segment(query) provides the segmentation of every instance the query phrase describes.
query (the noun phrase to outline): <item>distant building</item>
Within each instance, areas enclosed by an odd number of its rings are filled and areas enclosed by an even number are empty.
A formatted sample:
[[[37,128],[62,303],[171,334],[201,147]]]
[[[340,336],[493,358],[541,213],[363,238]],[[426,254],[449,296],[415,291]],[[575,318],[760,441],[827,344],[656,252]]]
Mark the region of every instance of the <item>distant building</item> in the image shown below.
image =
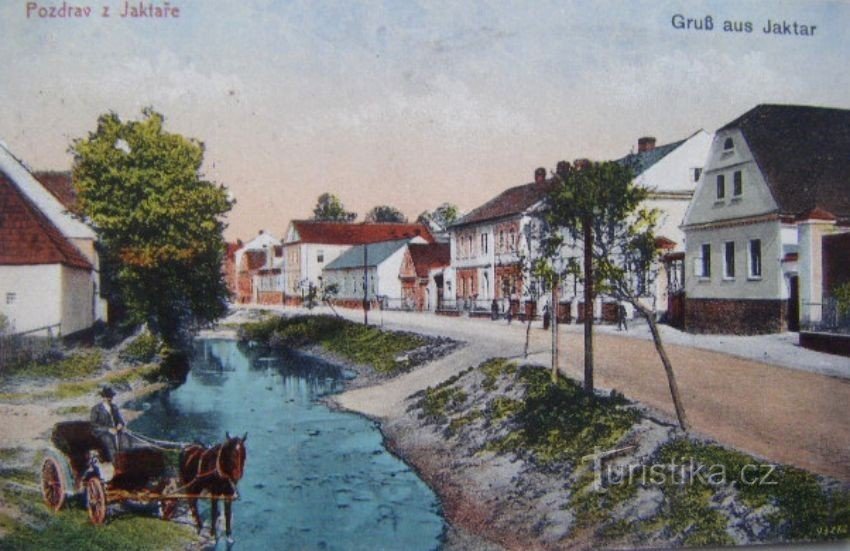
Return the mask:
[[[71,213],[75,197],[69,173],[40,173],[38,178],[2,144],[0,144],[0,311],[9,321],[14,332],[26,332],[48,327],[53,334],[67,335],[88,329],[98,320],[106,320],[107,303],[101,296],[98,252],[95,247],[96,236],[92,228]]]
[[[823,282],[822,237],[847,230],[850,223],[850,110],[788,105],[759,105],[718,130],[713,140],[706,166],[683,225],[686,238],[686,328],[693,332],[750,334],[797,330],[800,320],[818,322],[824,294]]]
[[[420,237],[429,244],[435,240],[426,226],[419,224],[397,223],[351,223],[305,220],[292,220],[287,230],[283,244],[283,271],[284,299],[287,304],[297,305],[302,303],[311,285],[320,288],[322,284],[322,271],[326,266],[355,245],[371,244],[385,241],[406,240]]]
[[[419,311],[435,311],[444,293],[444,272],[450,265],[450,244],[441,242],[435,243],[423,243],[409,242],[401,268],[400,277],[402,282],[401,297],[401,308]]]
[[[283,284],[282,273],[283,253],[280,241],[270,234],[261,229],[256,237],[244,245],[234,253],[234,262],[236,274],[236,301],[241,304],[281,304],[283,295]]]
[[[229,296],[231,301],[235,303],[237,296],[237,273],[235,255],[236,251],[242,248],[244,244],[238,238],[236,242],[227,242],[225,245],[225,252],[222,269]]]

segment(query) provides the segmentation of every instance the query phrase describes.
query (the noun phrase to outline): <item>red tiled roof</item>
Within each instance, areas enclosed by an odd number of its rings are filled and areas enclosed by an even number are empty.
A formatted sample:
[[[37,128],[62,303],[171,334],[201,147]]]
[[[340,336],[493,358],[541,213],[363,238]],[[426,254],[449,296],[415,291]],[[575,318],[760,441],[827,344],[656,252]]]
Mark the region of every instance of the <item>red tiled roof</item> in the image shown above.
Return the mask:
[[[72,177],[71,172],[43,171],[32,173],[34,177],[70,211],[73,212],[76,206],[77,199],[77,195],[72,183]]]
[[[522,213],[546,197],[556,184],[557,180],[553,178],[542,183],[531,183],[510,188],[502,192],[494,198],[473,210],[454,224],[452,226],[458,226],[495,219]]]
[[[818,220],[835,221],[836,217],[828,211],[820,207],[816,207],[806,212],[800,214],[795,218],[798,220]]]
[[[0,265],[27,265],[62,264],[73,267],[91,270],[93,267],[74,245],[69,242],[62,234],[20,191],[4,174],[0,173]]]
[[[434,268],[445,267],[450,264],[450,245],[446,243],[417,244],[413,243],[408,245],[409,251],[414,264],[417,276],[422,277],[428,277],[429,270]]]
[[[676,246],[676,242],[667,238],[663,236],[657,236],[655,239],[655,245],[657,249],[674,249]]]
[[[426,226],[416,223],[349,223],[306,220],[293,220],[292,223],[299,236],[301,242],[308,243],[344,245],[354,245],[365,244],[409,238],[420,236],[430,243],[434,243],[434,238]]]
[[[226,247],[225,254],[226,258],[230,260],[234,260],[236,251],[244,245],[238,238],[236,242],[226,242]]]

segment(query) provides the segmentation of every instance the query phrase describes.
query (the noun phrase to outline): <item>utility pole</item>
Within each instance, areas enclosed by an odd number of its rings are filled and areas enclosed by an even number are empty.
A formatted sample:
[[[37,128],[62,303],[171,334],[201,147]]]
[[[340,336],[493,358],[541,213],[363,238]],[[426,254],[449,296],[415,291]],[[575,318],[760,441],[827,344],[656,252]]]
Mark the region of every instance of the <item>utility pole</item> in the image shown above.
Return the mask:
[[[558,331],[559,295],[558,290],[559,279],[557,275],[552,285],[550,316],[551,316],[552,350],[551,354],[552,370],[551,377],[553,383],[557,383],[558,377],[559,354]]]
[[[593,305],[594,295],[593,290],[594,284],[592,259],[593,241],[593,235],[592,222],[588,216],[582,220],[584,248],[584,273],[585,277],[584,286],[584,386],[585,392],[592,395],[594,390],[593,373],[594,369],[593,354]]]
[[[369,308],[368,295],[368,246],[364,242],[363,249],[363,284],[364,296],[363,301],[364,321],[364,325],[368,325],[368,312]]]

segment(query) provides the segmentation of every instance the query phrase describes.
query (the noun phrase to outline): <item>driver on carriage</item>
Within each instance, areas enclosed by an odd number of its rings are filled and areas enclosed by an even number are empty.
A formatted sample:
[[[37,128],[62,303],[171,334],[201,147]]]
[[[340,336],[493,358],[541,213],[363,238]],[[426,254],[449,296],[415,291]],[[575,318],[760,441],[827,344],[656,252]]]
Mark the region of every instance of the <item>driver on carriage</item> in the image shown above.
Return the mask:
[[[125,450],[131,446],[129,436],[125,430],[125,422],[117,406],[111,402],[116,393],[111,387],[106,386],[98,393],[102,398],[101,403],[96,404],[91,410],[90,418],[93,432],[101,442],[108,456],[101,459],[107,462],[113,462],[118,451]]]

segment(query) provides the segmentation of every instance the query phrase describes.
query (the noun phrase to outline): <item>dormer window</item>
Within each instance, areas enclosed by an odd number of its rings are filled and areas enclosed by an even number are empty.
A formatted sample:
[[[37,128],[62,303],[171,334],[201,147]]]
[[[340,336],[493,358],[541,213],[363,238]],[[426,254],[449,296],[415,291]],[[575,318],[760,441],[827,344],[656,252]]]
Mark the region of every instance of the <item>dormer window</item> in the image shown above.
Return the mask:
[[[724,152],[728,152],[733,150],[734,148],[734,143],[733,139],[730,137],[725,139],[723,147]]]

